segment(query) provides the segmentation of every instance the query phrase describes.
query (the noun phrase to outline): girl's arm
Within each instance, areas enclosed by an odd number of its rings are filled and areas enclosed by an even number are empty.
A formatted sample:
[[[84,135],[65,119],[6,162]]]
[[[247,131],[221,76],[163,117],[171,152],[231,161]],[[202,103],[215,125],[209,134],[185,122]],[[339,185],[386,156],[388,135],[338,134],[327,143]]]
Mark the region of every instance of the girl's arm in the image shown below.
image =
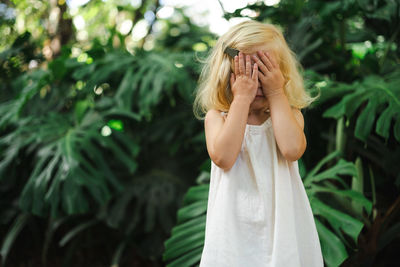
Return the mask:
[[[306,138],[303,131],[304,127],[304,119],[300,110],[291,108],[283,89],[284,79],[278,64],[272,54],[259,51],[257,53],[259,57],[253,56],[253,58],[260,68],[259,77],[262,84],[262,88],[268,100],[275,138],[280,151],[285,158],[290,161],[296,161],[302,156],[306,148]]]
[[[234,99],[230,106],[228,115],[225,121],[223,119],[219,111],[213,110],[208,111],[205,118],[205,130],[207,149],[211,160],[218,166],[226,171],[230,169],[234,164],[240,151],[244,135],[250,105],[256,95],[258,84],[258,68],[256,63],[251,67],[250,57],[246,55],[246,66],[244,63],[243,55],[240,51],[239,58],[235,56],[235,74],[232,73],[230,82]]]
[[[215,164],[226,171],[230,169],[234,164],[240,151],[244,135],[248,114],[250,103],[245,99],[234,99],[230,107],[228,115],[225,122],[219,111],[211,110],[206,114],[205,121],[205,131],[207,147],[208,152],[211,159]]]
[[[268,97],[275,139],[282,154],[288,161],[296,161],[304,154],[306,147],[306,138],[303,131],[304,127],[304,119],[301,111],[295,108],[291,108],[282,88],[281,92]]]

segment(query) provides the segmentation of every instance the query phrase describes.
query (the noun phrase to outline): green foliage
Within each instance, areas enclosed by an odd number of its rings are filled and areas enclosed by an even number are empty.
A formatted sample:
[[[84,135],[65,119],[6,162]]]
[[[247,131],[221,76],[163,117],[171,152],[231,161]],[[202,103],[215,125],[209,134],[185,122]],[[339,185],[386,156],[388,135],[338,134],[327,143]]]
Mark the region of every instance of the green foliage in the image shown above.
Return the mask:
[[[22,72],[25,65],[28,64],[31,59],[36,58],[33,52],[35,46],[32,42],[31,35],[29,32],[25,32],[17,37],[11,45],[10,48],[0,53],[0,79],[8,83],[13,81],[11,80]],[[0,85],[1,90],[0,95],[1,99],[9,99],[14,95],[4,95],[4,92],[6,84]]]
[[[177,223],[172,229],[171,236],[164,242],[165,248],[163,255],[163,261],[167,263],[166,267],[179,266],[192,266],[200,261],[202,250],[203,250],[205,234],[206,214],[208,200],[209,184],[201,184],[203,185],[192,186],[187,192],[183,200],[182,207],[178,210],[177,217]],[[209,172],[203,172],[202,176],[206,175],[209,179]]]
[[[22,77],[18,84],[24,84],[21,94],[16,98],[5,105],[1,105],[0,110],[9,110],[1,120],[0,127],[4,129],[16,129],[1,137],[0,143],[4,149],[6,157],[1,163],[0,174],[4,178],[11,163],[18,157],[18,152],[26,150],[35,150],[36,158],[32,172],[21,194],[20,205],[23,210],[30,211],[34,214],[44,216],[50,208],[52,217],[58,217],[62,211],[68,214],[82,213],[89,211],[89,204],[83,193],[84,187],[88,190],[93,198],[101,205],[108,201],[111,195],[110,186],[118,191],[122,190],[122,184],[118,181],[106,162],[105,153],[111,153],[124,164],[129,172],[133,173],[137,167],[134,158],[139,151],[138,145],[122,137],[116,132],[110,136],[103,136],[100,131],[105,123],[99,113],[88,109],[81,120],[76,122],[72,116],[76,111],[69,114],[61,114],[50,110],[40,116],[37,114],[21,115],[28,110],[28,103],[37,97],[50,73],[39,71]],[[122,142],[124,147],[129,149],[125,152],[116,141]]]
[[[114,109],[119,109],[123,111],[130,110],[138,110],[139,116],[146,116],[146,119],[150,119],[152,107],[157,105],[165,96],[169,96],[169,101],[172,106],[176,105],[175,99],[173,95],[175,88],[182,98],[189,103],[192,99],[191,93],[196,86],[191,76],[190,70],[184,70],[190,65],[193,58],[193,54],[185,54],[165,52],[159,53],[138,53],[134,61],[131,68],[128,68],[115,95],[115,100],[117,105]],[[109,58],[104,62],[100,62],[101,65],[108,66],[112,62],[121,62],[122,58]],[[88,90],[94,84],[89,80],[87,86]],[[129,63],[119,63],[118,67],[125,65],[129,65]],[[106,74],[99,72],[99,78]],[[139,98],[142,101],[134,101]]]
[[[367,76],[363,81],[356,81],[350,85],[341,83],[337,83],[328,87],[323,91],[329,94],[333,94],[333,92],[345,92],[344,97],[336,104],[325,111],[321,116],[325,117],[338,119],[345,115],[349,120],[361,105],[367,102],[366,106],[360,113],[356,119],[355,136],[365,142],[370,134],[376,118],[378,116],[375,129],[376,133],[388,140],[392,120],[394,120],[394,125],[393,130],[395,138],[400,142],[400,89],[398,85],[400,82],[400,69],[381,77],[374,75]]]
[[[324,158],[307,174],[303,181],[315,218],[325,262],[327,266],[339,266],[349,256],[345,247],[356,247],[358,237],[364,225],[364,222],[369,215],[372,207],[371,201],[364,197],[362,193],[349,189],[346,182],[338,175],[343,175],[353,177],[358,175],[354,164],[341,159],[333,166],[321,172],[321,168],[336,157],[340,156],[339,152],[335,151]],[[349,209],[354,201],[365,209],[365,215],[357,208]],[[347,242],[345,235],[351,237],[352,243]]]
[[[0,254],[2,259],[2,265],[4,265],[7,257],[12,246],[15,240],[22,230],[27,224],[29,221],[30,215],[25,213],[21,213],[15,220],[11,226],[8,232],[6,237],[4,238],[3,243],[0,250]]]
[[[177,162],[173,156],[180,151],[191,150],[194,143],[200,143],[197,123],[191,119],[192,92],[195,85],[194,77],[197,70],[191,53],[167,52],[151,53],[139,50],[135,55],[119,51],[111,51],[101,54],[93,63],[81,62],[69,57],[69,50],[63,49],[63,55],[50,63],[48,70],[34,70],[20,76],[10,84],[10,91],[20,90],[14,98],[0,104],[0,128],[2,132],[0,139],[1,152],[0,179],[3,184],[11,183],[19,174],[14,171],[16,164],[26,158],[31,160],[24,166],[27,176],[21,175],[21,180],[26,179],[20,193],[15,196],[21,210],[40,216],[61,220],[70,216],[91,214],[111,228],[125,228],[124,236],[115,252],[114,261],[120,261],[125,248],[135,234],[142,233],[150,236],[139,242],[155,242],[158,251],[142,250],[142,254],[160,253],[163,241],[159,237],[166,234],[173,225],[172,207],[177,206],[177,198],[185,184],[178,177],[191,169],[196,158],[185,156]],[[77,239],[80,233],[93,224],[85,222],[77,225],[63,237],[59,244],[63,247],[70,239]],[[3,261],[6,261],[9,249],[20,231],[11,231],[5,237],[3,245]],[[163,157],[163,162],[148,162],[148,158],[158,159]],[[178,125],[167,133],[163,132],[172,124]],[[86,53],[95,56],[96,47]],[[187,168],[181,168],[181,162],[187,162]]]

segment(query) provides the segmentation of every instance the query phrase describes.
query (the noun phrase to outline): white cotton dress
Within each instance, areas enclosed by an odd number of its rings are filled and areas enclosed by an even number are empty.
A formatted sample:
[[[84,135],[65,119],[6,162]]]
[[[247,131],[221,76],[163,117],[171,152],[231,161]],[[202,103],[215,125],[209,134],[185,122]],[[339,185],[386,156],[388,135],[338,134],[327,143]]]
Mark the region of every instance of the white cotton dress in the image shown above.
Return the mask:
[[[206,222],[205,242],[199,267],[324,267],[323,260],[318,234],[308,198],[300,176],[297,161],[287,161],[280,152],[275,140],[271,118],[270,116],[262,125],[246,125],[245,133],[240,153],[232,168],[226,172],[212,162]]]

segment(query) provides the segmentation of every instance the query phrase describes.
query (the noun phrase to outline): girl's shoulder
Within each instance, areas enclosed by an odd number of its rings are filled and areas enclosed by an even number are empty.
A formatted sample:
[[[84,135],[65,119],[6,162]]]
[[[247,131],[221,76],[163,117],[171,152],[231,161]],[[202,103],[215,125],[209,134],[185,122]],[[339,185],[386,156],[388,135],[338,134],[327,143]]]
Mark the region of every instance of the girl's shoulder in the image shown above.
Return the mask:
[[[206,114],[206,118],[207,116],[211,117],[209,116],[215,117],[213,116],[218,117],[223,117],[227,115],[227,112],[222,111],[215,109],[210,109]]]
[[[205,123],[209,122],[213,123],[214,122],[224,122],[225,117],[226,113],[225,112],[214,109],[211,109],[206,113],[205,118]]]

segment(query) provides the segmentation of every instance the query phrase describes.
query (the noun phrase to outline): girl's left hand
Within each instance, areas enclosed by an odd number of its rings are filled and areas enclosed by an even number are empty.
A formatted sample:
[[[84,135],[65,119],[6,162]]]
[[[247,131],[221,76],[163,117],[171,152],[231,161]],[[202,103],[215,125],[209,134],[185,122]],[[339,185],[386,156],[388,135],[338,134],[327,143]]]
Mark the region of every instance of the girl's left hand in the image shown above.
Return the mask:
[[[259,70],[258,74],[262,87],[263,92],[266,97],[276,94],[281,91],[283,92],[284,78],[279,66],[279,65],[271,53],[259,51],[256,52],[258,56],[252,55],[253,60],[257,63]]]

